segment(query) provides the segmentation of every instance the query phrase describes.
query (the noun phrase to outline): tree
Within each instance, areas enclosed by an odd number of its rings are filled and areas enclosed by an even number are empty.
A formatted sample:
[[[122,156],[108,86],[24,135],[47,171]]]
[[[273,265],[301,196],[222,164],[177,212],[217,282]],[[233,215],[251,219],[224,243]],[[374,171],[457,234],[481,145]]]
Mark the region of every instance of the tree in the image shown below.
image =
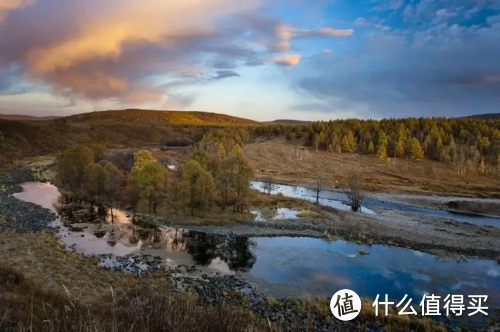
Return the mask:
[[[342,141],[342,150],[349,153],[355,152],[357,147],[356,146],[356,142],[354,137],[352,131],[349,130],[346,135],[343,136]]]
[[[370,140],[368,147],[368,153],[372,154],[374,151],[375,150],[374,147],[373,141]]]
[[[414,138],[412,139],[411,150],[411,157],[413,161],[417,161],[417,162],[423,159],[424,154],[418,139]]]
[[[105,169],[99,164],[93,164],[90,169],[87,183],[86,187],[86,191],[89,197],[94,197],[101,201],[106,193],[107,175]]]
[[[253,175],[253,171],[244,157],[238,145],[236,145],[231,157],[231,161],[233,165],[233,181],[232,181],[236,196],[235,201],[236,207],[236,211],[243,213],[249,197],[250,193],[250,180]]]
[[[349,204],[354,212],[361,211],[362,204],[365,198],[366,194],[363,188],[363,178],[358,170],[354,170],[349,173],[347,179],[347,186],[344,190],[347,196]]]
[[[210,205],[215,187],[211,174],[202,167],[198,161],[192,159],[187,161],[184,167],[183,178],[184,183],[187,190],[188,198],[188,204],[191,209],[191,213],[194,214],[194,209],[205,209]]]
[[[266,176],[261,179],[261,181],[263,184],[263,191],[269,195],[271,195],[271,192],[277,188],[276,182],[273,176]]]
[[[104,165],[104,170],[106,174],[105,191],[105,196],[104,200],[109,204],[111,217],[113,223],[114,221],[113,207],[117,204],[120,196],[120,188],[122,188],[124,183],[124,177],[121,171],[113,164],[108,162]]]
[[[226,157],[226,151],[224,146],[222,142],[221,144],[220,142],[217,154],[219,161],[219,163],[223,163],[222,162]]]
[[[133,217],[135,218],[136,213],[141,197],[141,189],[139,186],[138,181],[134,176],[129,176],[126,182],[126,185],[124,189],[121,194],[121,199],[123,203],[131,208],[133,213]]]
[[[201,210],[205,210],[211,207],[214,193],[215,191],[215,185],[211,174],[207,171],[203,170],[200,174],[195,183],[194,189],[195,193],[196,201],[197,208]]]
[[[91,149],[94,155],[94,161],[97,162],[103,160],[105,156],[107,149],[105,145],[97,143],[91,143],[86,146],[90,149]]]
[[[396,144],[395,149],[395,153],[396,157],[401,158],[404,156],[405,152],[405,147],[404,140],[399,140]]]
[[[80,191],[86,183],[88,179],[88,174],[94,164],[94,157],[93,153],[89,148],[82,146],[76,146],[64,152],[60,157],[57,163],[57,167],[58,181],[62,187],[67,188],[74,193],[76,193]]]
[[[149,163],[156,162],[155,158],[153,156],[150,151],[144,150],[142,150],[135,153],[134,154],[134,164],[132,170],[132,176],[137,176],[137,175],[143,166]]]
[[[387,160],[387,137],[384,131],[381,131],[379,135],[378,145],[377,150],[377,156],[381,161],[386,162]]]
[[[220,199],[220,203],[221,211],[225,210],[231,199],[234,195],[234,189],[232,188],[233,178],[233,158],[227,158],[220,164],[220,170],[217,177],[217,188],[219,193]]]
[[[142,167],[137,175],[137,182],[141,191],[141,197],[147,200],[148,204],[148,211],[151,212],[151,211],[156,212],[157,206],[159,202],[160,195],[166,185],[167,181],[168,171],[164,166],[157,162],[151,162],[146,164]]]
[[[324,187],[324,177],[322,172],[320,171],[318,172],[317,172],[314,183],[314,190],[316,194],[315,196],[316,198],[316,204],[320,204],[319,203],[320,194]]]

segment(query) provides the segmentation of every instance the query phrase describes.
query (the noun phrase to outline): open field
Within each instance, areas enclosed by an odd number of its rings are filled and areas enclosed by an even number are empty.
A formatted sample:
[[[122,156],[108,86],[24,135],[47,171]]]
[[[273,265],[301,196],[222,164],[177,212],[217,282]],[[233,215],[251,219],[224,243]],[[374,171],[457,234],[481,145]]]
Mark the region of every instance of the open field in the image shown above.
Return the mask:
[[[367,191],[397,192],[429,195],[434,194],[479,197],[500,197],[500,180],[484,176],[474,175],[458,175],[449,164],[425,160],[417,163],[403,159],[398,159],[395,164],[383,164],[376,157],[353,154],[336,154],[323,151],[316,152],[287,142],[280,139],[249,144],[244,147],[244,155],[248,158],[258,177],[268,175],[274,176],[280,182],[311,185],[319,172],[328,180],[329,187],[342,185],[347,177],[347,173],[354,169],[359,169],[363,176]]]

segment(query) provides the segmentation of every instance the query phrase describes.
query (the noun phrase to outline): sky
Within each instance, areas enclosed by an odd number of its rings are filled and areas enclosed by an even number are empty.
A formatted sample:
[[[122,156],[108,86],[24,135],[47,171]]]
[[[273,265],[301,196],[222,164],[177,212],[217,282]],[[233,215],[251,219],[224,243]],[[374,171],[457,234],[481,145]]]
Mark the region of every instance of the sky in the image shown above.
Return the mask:
[[[263,121],[277,119],[322,120],[345,118],[380,118],[420,116],[459,116],[500,111],[500,0],[181,0],[0,0],[0,114],[63,115],[113,109],[135,108],[204,111],[222,113]]]

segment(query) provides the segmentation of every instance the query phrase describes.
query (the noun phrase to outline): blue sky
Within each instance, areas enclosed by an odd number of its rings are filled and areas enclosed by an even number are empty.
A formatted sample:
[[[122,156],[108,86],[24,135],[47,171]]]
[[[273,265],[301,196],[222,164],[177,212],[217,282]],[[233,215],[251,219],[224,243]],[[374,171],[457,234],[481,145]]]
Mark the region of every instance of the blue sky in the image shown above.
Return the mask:
[[[375,118],[418,116],[456,116],[500,111],[500,0],[366,0],[356,1],[296,0],[282,1],[186,0],[182,2],[119,0],[100,1],[30,0],[0,0],[0,114],[65,115],[90,111],[136,107],[142,108],[211,111],[261,120],[284,118],[315,120],[358,117]]]

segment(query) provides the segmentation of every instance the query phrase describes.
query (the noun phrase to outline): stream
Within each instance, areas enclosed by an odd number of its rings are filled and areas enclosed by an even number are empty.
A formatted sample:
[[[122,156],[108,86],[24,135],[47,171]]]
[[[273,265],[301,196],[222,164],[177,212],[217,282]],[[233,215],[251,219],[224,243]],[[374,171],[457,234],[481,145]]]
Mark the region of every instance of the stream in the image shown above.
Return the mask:
[[[489,226],[500,227],[500,218],[477,216],[449,212],[442,210],[419,207],[406,204],[379,200],[371,197],[367,197],[360,212],[373,215],[376,214],[371,208],[377,207],[391,209],[401,211],[418,213],[424,215],[440,217],[462,222],[467,222],[473,224],[484,226]],[[306,187],[280,184],[275,186],[275,189],[270,193],[275,194],[281,194],[288,197],[303,199],[316,203],[316,191]],[[348,200],[344,192],[329,190],[321,190],[320,195],[319,204],[342,210],[351,210],[350,206],[344,203]],[[251,185],[252,189],[264,192],[262,182],[254,181]]]
[[[322,239],[302,237],[234,237],[210,234],[169,227],[159,227],[149,232],[138,233],[125,213],[114,209],[115,222],[111,223],[109,217],[101,222],[89,224],[74,224],[70,227],[63,226],[59,219],[53,222],[59,228],[58,235],[64,244],[75,251],[89,255],[109,254],[113,257],[123,257],[131,254],[160,256],[166,266],[187,265],[193,264],[223,274],[238,274],[257,285],[263,293],[276,297],[323,295],[328,298],[339,289],[347,288],[355,291],[359,296],[374,299],[378,293],[382,297],[387,293],[389,298],[398,302],[407,294],[413,299],[412,304],[417,306],[424,294],[435,294],[444,297],[449,294],[458,295],[474,295],[489,295],[487,303],[492,314],[494,308],[500,308],[500,264],[493,260],[479,259],[455,260],[442,260],[433,255],[413,250],[383,245],[363,245],[342,240],[328,241]],[[32,182],[22,184],[23,191],[13,195],[18,199],[34,203],[55,212],[61,195],[56,187],[49,184]],[[280,186],[280,192],[294,192],[301,197],[309,194],[305,188]],[[108,257],[102,265],[113,264]],[[322,192],[324,199],[330,199],[327,192]]]

